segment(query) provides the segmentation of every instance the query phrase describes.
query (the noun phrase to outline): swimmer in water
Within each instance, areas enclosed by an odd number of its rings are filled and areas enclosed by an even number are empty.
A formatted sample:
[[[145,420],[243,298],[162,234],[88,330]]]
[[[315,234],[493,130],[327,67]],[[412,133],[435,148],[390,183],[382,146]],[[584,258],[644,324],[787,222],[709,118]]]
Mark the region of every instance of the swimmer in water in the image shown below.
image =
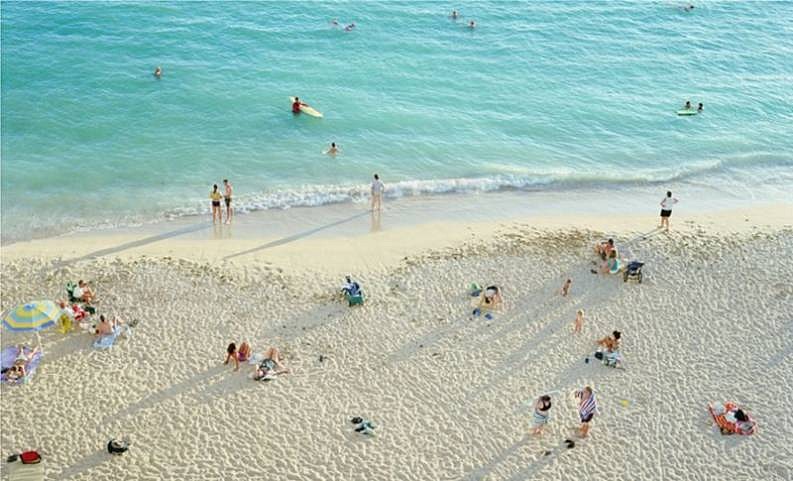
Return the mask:
[[[153,74],[157,79],[161,78],[162,72],[162,70],[160,66],[157,66]]]
[[[333,27],[338,27],[339,25],[339,24],[338,20],[334,18],[334,19],[331,20],[330,23]]]
[[[340,150],[335,143],[336,142],[332,142],[330,148],[325,151],[324,153],[328,155],[334,156],[341,152],[340,151]]]
[[[700,113],[703,112],[704,108],[703,102],[702,104],[701,101],[698,105],[697,111]]]
[[[683,9],[684,11],[688,12],[692,11],[695,7],[694,5],[690,4],[688,6],[684,6]]]
[[[457,10],[453,10],[450,15],[450,19],[451,18],[455,20],[459,18],[459,14]]]
[[[352,31],[355,27],[356,26],[354,22],[348,25],[343,29],[347,32],[348,32]]]
[[[298,114],[301,112],[300,107],[307,104],[301,103],[298,97],[295,97],[292,106],[292,110],[293,114]]]
[[[685,106],[684,104],[684,109],[687,110],[691,110],[692,108],[691,102],[690,101],[686,101]]]
[[[474,20],[470,20],[468,26],[468,28],[473,29],[476,27],[476,22]]]

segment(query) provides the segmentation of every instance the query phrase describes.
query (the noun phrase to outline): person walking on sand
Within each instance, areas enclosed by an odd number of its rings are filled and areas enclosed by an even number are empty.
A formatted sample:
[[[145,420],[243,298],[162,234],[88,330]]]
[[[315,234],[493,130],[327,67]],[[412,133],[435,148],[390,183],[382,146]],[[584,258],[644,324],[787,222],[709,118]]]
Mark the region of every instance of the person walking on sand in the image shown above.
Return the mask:
[[[375,173],[373,177],[373,181],[371,185],[371,205],[372,211],[376,210],[380,211],[382,206],[382,198],[384,191],[384,183],[380,180],[379,175]]]
[[[222,213],[220,203],[222,196],[218,189],[217,184],[213,184],[213,189],[210,195],[212,210],[213,225],[218,221],[222,221]]]
[[[227,180],[229,179],[224,179],[223,182],[225,190],[224,195],[224,199],[226,207],[226,219],[225,223],[230,224],[231,222],[233,210],[231,206],[233,190],[233,185]]]
[[[672,208],[677,202],[678,204],[678,199],[674,198],[671,191],[667,191],[666,197],[663,198],[660,204],[661,206],[661,210],[660,215],[661,219],[659,229],[664,227],[667,232],[669,231],[669,218],[672,213]]]
[[[586,386],[581,390],[577,391],[575,395],[578,400],[578,405],[579,417],[581,421],[581,425],[578,431],[581,438],[586,438],[591,425],[589,425],[595,414],[597,409],[597,405],[593,391],[590,386]]]
[[[580,333],[582,330],[582,328],[584,320],[584,311],[583,309],[579,309],[576,314],[576,317],[574,323],[574,328],[573,333]]]

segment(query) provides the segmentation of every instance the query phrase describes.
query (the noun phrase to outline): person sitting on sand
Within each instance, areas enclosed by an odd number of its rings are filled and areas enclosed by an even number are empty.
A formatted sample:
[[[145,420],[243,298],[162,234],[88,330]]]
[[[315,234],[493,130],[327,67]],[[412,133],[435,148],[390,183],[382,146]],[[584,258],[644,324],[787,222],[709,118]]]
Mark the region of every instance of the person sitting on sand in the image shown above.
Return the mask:
[[[250,345],[247,341],[243,341],[238,350],[237,351],[237,358],[239,362],[247,362],[251,358],[252,350]]]
[[[595,251],[603,260],[607,259],[610,252],[616,250],[613,239],[609,238],[606,242],[600,242],[595,245]]]
[[[603,274],[615,273],[619,271],[620,267],[620,261],[617,255],[616,250],[612,250],[609,254],[607,260],[601,264],[600,273]]]
[[[346,276],[344,281],[346,281],[341,290],[343,294],[353,297],[361,294],[361,288],[359,284],[351,279],[351,276]]]
[[[110,321],[106,319],[104,315],[100,315],[100,321],[97,325],[95,331],[95,335],[99,336],[108,335],[113,335],[113,325]]]
[[[225,361],[224,360],[224,365],[227,365],[231,360],[236,365],[234,371],[237,371],[239,368],[239,361],[238,357],[236,344],[233,342],[227,346],[227,353]]]
[[[604,348],[609,352],[614,352],[619,350],[621,338],[621,332],[616,330],[610,335],[595,341],[598,345]]]
[[[82,280],[79,280],[77,285],[72,292],[72,296],[82,302],[89,304],[94,301],[95,295],[93,291],[88,284],[88,283]]]
[[[264,353],[264,358],[255,369],[253,375],[253,380],[266,380],[280,374],[288,373],[289,369],[284,366],[282,362],[282,358],[279,350],[275,347],[271,347]]]
[[[545,426],[548,422],[550,418],[551,401],[551,397],[547,395],[543,395],[538,398],[535,403],[535,407],[533,417],[533,422],[534,426],[531,431],[531,434],[536,435],[541,435]]]
[[[492,308],[495,307],[503,302],[500,289],[496,285],[492,285],[485,288],[483,292],[482,301],[480,305],[486,307]]]

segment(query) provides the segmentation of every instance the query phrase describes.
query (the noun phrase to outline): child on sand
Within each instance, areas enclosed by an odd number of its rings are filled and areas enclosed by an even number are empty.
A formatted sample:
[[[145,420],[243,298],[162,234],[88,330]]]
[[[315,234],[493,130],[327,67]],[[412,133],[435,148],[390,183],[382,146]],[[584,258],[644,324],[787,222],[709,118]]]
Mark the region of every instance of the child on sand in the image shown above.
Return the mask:
[[[577,312],[575,320],[573,333],[580,333],[582,329],[584,318],[584,310],[580,308]]]
[[[568,278],[563,285],[561,289],[561,294],[564,298],[568,295],[572,282],[572,280]]]
[[[237,371],[239,368],[239,361],[238,357],[236,344],[232,342],[227,347],[227,353],[226,358],[223,365],[227,365],[231,360],[236,365],[234,371]]]

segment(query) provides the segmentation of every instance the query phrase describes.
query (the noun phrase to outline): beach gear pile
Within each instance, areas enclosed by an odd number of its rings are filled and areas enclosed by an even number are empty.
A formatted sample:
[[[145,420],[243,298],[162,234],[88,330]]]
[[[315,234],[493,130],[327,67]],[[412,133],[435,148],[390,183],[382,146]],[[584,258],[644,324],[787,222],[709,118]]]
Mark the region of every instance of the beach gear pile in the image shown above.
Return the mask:
[[[351,418],[351,422],[355,425],[354,431],[361,434],[366,435],[374,435],[375,424],[370,421],[360,417],[355,417]]]

